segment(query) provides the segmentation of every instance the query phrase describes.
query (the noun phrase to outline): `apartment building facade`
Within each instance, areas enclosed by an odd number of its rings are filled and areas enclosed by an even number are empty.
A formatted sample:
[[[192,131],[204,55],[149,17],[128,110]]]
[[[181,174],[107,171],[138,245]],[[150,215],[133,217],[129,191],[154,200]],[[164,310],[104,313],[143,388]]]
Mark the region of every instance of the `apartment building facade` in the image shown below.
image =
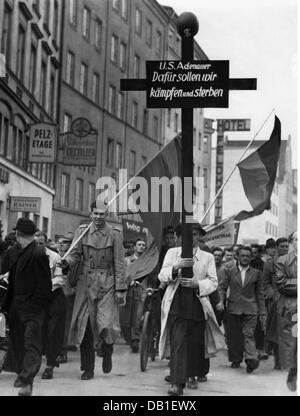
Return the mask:
[[[95,0],[64,0],[63,25],[62,77],[60,95],[60,148],[55,180],[55,188],[56,192],[53,209],[52,235],[56,238],[63,233],[73,230],[81,223],[89,221],[89,205],[97,194],[97,180],[104,176],[114,178],[119,189],[119,169],[127,169],[127,180],[135,175],[163,146],[181,131],[180,109],[146,109],[146,93],[142,91],[132,91],[128,92],[120,90],[120,79],[133,78],[146,78],[146,60],[179,60],[181,52],[180,37],[176,31],[176,22],[177,16],[173,9],[163,7],[155,0],[104,0],[100,2]],[[97,150],[96,165],[87,167],[64,165],[62,156],[66,133],[71,130],[72,122],[80,117],[88,119],[97,135]],[[204,173],[197,168],[202,165],[203,117],[203,109],[195,109],[194,134],[194,156],[195,174]],[[195,59],[208,59],[199,45],[195,44]],[[108,221],[115,223],[120,222],[120,218],[111,214]]]
[[[0,82],[0,212],[3,232],[3,236],[12,230],[18,218],[23,217],[31,218],[38,227],[49,234],[51,230],[52,208],[54,193],[54,177],[55,165],[48,163],[30,163],[28,159],[29,147],[29,136],[28,129],[29,125],[41,122],[57,124],[57,105],[59,82],[61,22],[62,5],[60,1],[54,0],[39,1],[35,0],[22,1],[16,0],[5,0],[0,2],[0,47],[1,61],[3,65]],[[33,196],[38,201],[32,201]]]

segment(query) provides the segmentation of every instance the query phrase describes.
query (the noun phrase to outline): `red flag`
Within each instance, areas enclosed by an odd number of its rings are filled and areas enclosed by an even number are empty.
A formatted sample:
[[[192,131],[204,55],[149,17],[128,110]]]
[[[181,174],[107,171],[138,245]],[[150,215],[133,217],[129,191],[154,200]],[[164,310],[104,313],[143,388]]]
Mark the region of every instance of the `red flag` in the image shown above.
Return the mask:
[[[274,127],[270,139],[254,152],[241,162],[238,165],[243,185],[244,191],[254,211],[242,211],[233,218],[237,221],[244,220],[261,214],[265,210],[270,208],[270,200],[274,185],[280,152],[281,138],[281,123],[277,116],[275,118]]]

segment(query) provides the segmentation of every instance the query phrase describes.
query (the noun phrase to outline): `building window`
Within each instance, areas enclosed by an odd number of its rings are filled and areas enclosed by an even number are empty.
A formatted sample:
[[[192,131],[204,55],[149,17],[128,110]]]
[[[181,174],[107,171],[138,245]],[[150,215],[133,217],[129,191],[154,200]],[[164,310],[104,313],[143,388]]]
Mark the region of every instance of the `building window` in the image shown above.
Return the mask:
[[[113,0],[112,2],[112,6],[115,11],[119,12],[120,4],[120,0]]]
[[[18,166],[22,167],[23,163],[23,131],[19,129],[18,130],[18,136],[16,158],[16,162]]]
[[[127,20],[128,16],[128,0],[121,0],[121,15],[124,20]]]
[[[124,116],[124,94],[123,92],[119,92],[118,95],[118,102],[117,113],[117,117],[122,120],[123,120]]]
[[[174,129],[177,134],[179,130],[179,117],[178,113],[175,113],[175,118]]]
[[[24,82],[25,59],[25,55],[26,37],[26,32],[23,26],[20,23],[18,31],[17,56],[17,76],[21,82]]]
[[[86,96],[87,96],[88,80],[88,67],[86,64],[82,63],[81,62],[80,75],[80,87],[79,89],[82,94]]]
[[[101,51],[102,35],[102,22],[98,19],[96,19],[95,24],[95,45],[98,50]]]
[[[108,138],[107,143],[107,150],[106,161],[106,165],[109,167],[113,167],[114,153],[114,140],[110,138]]]
[[[118,45],[118,37],[116,35],[112,35],[111,42],[111,60],[113,63],[117,63]]]
[[[45,22],[49,29],[50,13],[50,0],[44,0],[45,9],[44,14],[45,18]]]
[[[175,34],[175,30],[171,27],[169,29],[169,46],[173,48],[174,49]]]
[[[0,125],[0,154],[4,155],[2,156],[7,156],[8,147],[9,131],[9,121],[5,116],[3,119],[3,127],[1,129],[1,122]],[[1,117],[0,122],[2,121],[2,115],[0,115]]]
[[[75,184],[75,209],[78,210],[82,211],[83,207],[83,180],[81,179],[76,179]]]
[[[7,4],[6,3],[4,8],[3,25],[2,29],[1,48],[1,53],[5,55],[6,59],[6,64],[8,65],[10,60],[11,46],[10,48],[11,40],[11,34],[12,16],[12,12],[10,8],[9,8]]]
[[[139,78],[140,76],[140,57],[137,55],[135,55],[134,58],[134,76],[135,78]]]
[[[75,67],[75,55],[71,52],[69,51],[67,54],[67,58],[66,77],[66,81],[70,86],[74,87],[74,83]]]
[[[64,207],[68,207],[69,205],[69,191],[70,181],[70,177],[68,174],[64,174],[64,172],[61,176],[61,188],[60,201],[60,205]]]
[[[160,31],[157,31],[156,33],[155,50],[158,57],[162,56],[161,55],[162,36]]]
[[[135,151],[131,151],[130,154],[130,159],[129,172],[130,176],[133,176],[135,174],[136,170],[136,153]]]
[[[90,38],[90,10],[86,7],[84,7],[83,12],[83,36],[88,42]]]
[[[119,169],[121,168],[122,164],[122,144],[120,143],[116,143],[116,154],[115,167]]]
[[[159,117],[155,116],[153,118],[153,137],[155,140],[159,140],[159,125],[158,118]]]
[[[115,115],[116,113],[116,88],[113,86],[109,86],[108,109],[111,114]]]
[[[202,135],[200,131],[198,134],[198,149],[201,150],[202,145],[201,141],[202,143]]]
[[[82,35],[85,39],[89,41],[90,39],[90,32],[91,18],[91,14],[90,10],[86,7],[84,7],[83,11],[82,30]]]
[[[196,144],[196,128],[194,128],[193,131],[193,146],[197,145]]]
[[[49,112],[52,118],[54,119],[55,117],[55,74],[56,73],[52,72],[50,78],[50,91],[49,100],[50,98],[49,107]]]
[[[90,207],[90,206],[95,200],[95,184],[91,183],[89,183],[88,192],[88,207]]]
[[[78,25],[77,24],[77,0],[69,0],[69,22],[74,26]]]
[[[56,42],[56,43],[58,42],[59,34],[58,32],[59,28],[59,8],[57,0],[55,0],[54,4],[54,8],[53,25],[53,38]]]
[[[135,20],[135,30],[137,34],[141,35],[142,27],[142,16],[141,11],[137,8],[136,7]]]
[[[125,43],[121,42],[120,49],[120,68],[123,70],[127,69],[126,68],[126,55],[127,47]]]
[[[40,102],[43,108],[46,104],[46,89],[47,71],[47,64],[43,59],[41,64],[40,83]]]
[[[138,103],[134,101],[133,100],[132,111],[132,126],[136,128],[137,128],[138,124]]]
[[[36,85],[36,75],[37,55],[37,50],[35,45],[33,43],[31,46],[30,62],[29,79],[29,89],[32,94],[34,94],[35,89]]]
[[[72,116],[70,114],[66,113],[64,114],[63,127],[64,131],[63,129],[64,134],[66,132],[70,132],[71,128],[72,120]]]
[[[148,131],[149,117],[149,111],[146,109],[144,109],[143,120],[143,134],[148,135]]]
[[[208,137],[205,135],[203,139],[203,149],[205,153],[208,153]]]
[[[168,108],[167,111],[167,127],[169,127],[170,129],[171,125],[171,108]]]
[[[42,219],[42,232],[48,234],[48,225],[49,221],[48,218],[44,217]]]
[[[207,168],[203,168],[204,183],[204,187],[207,188],[208,188],[208,170]]]
[[[147,22],[146,29],[146,43],[150,48],[152,45],[152,26],[153,28],[152,22],[148,20]]]
[[[100,77],[98,73],[94,73],[93,75],[92,92],[92,100],[97,104],[99,104],[100,86]]]

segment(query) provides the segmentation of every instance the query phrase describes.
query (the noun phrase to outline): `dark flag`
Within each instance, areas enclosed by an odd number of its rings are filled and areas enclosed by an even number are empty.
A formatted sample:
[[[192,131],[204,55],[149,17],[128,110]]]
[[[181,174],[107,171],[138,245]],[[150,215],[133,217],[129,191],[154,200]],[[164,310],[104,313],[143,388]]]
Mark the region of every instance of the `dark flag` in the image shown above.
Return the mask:
[[[241,221],[259,215],[265,210],[270,208],[270,200],[274,185],[280,152],[281,138],[281,123],[277,116],[275,118],[274,127],[270,139],[254,152],[241,162],[238,165],[243,185],[244,191],[254,211],[242,211],[234,217],[235,221]]]
[[[142,255],[127,268],[127,272],[133,279],[137,279],[150,273],[154,270],[158,263],[159,256],[159,252],[162,242],[163,231],[166,226],[171,225],[177,225],[180,221],[180,212],[174,212],[174,205],[178,207],[178,197],[181,202],[180,194],[177,188],[172,186],[170,190],[170,195],[167,196],[160,193],[159,200],[159,209],[154,213],[151,207],[153,195],[151,192],[151,178],[160,178],[164,177],[171,181],[175,176],[180,178],[181,172],[181,136],[177,135],[174,139],[169,142],[141,171],[137,173],[136,177],[143,177],[148,182],[148,207],[147,212],[141,210],[134,214],[135,221],[142,221],[143,224],[150,232],[147,239],[147,249]],[[168,198],[170,209],[166,211],[162,210],[162,205],[165,201]]]
[[[161,246],[163,230],[167,225],[177,225],[180,220],[180,213],[178,209],[174,211],[174,207],[181,207],[181,198],[179,190],[174,181],[175,186],[170,186],[168,195],[164,194],[162,185],[159,193],[155,190],[151,186],[151,178],[165,178],[170,181],[177,177],[180,179],[181,171],[181,136],[178,135],[168,143],[142,170],[138,172],[136,176],[146,179],[148,186],[148,195],[142,195],[147,201],[147,205],[146,209],[139,210],[138,213],[142,220],[143,224],[151,233],[158,248]],[[157,209],[152,209],[154,204]]]

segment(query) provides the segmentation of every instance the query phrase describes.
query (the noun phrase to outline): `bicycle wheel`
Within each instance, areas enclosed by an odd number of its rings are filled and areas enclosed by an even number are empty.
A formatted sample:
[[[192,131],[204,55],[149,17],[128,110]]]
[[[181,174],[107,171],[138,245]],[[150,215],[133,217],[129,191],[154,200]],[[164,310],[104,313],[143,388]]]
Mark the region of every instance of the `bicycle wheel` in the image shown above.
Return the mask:
[[[151,318],[150,311],[146,311],[145,315],[144,316],[142,332],[141,336],[140,349],[140,367],[143,372],[146,370],[148,360],[149,342],[151,342]]]

